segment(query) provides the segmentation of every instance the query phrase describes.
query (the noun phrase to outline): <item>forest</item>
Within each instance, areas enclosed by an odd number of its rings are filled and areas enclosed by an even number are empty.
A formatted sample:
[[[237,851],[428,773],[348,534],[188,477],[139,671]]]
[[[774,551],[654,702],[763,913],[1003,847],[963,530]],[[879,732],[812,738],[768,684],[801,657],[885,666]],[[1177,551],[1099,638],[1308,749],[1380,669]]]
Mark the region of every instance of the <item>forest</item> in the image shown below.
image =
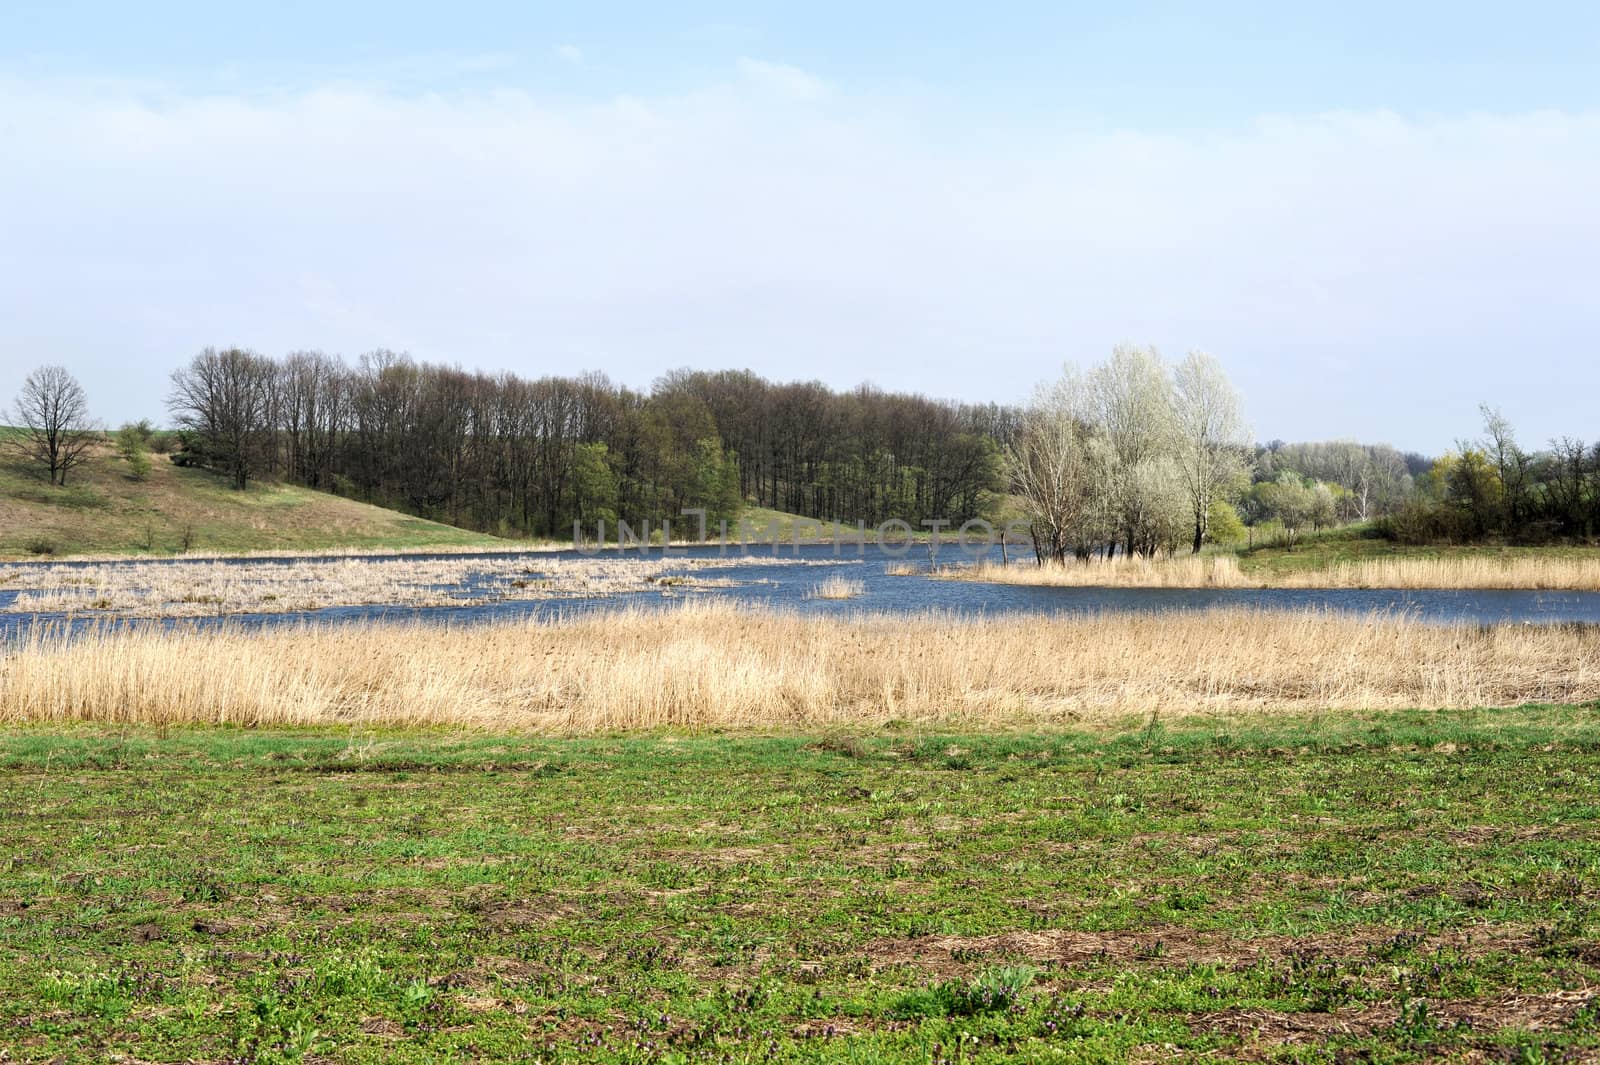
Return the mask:
[[[678,521],[683,508],[704,508],[713,527],[748,503],[822,519],[866,520],[976,517],[992,508],[1004,487],[1000,456],[1019,414],[1008,407],[943,402],[866,387],[839,393],[818,382],[775,384],[747,371],[669,373],[645,393],[615,384],[600,374],[539,378],[473,373],[382,351],[362,356],[353,366],[336,357],[307,351],[276,359],[240,349],[207,349],[172,375],[170,412],[179,432],[173,461],[217,469],[243,488],[256,478],[281,478],[474,529],[504,535],[567,536],[577,521],[587,530],[600,521]]]

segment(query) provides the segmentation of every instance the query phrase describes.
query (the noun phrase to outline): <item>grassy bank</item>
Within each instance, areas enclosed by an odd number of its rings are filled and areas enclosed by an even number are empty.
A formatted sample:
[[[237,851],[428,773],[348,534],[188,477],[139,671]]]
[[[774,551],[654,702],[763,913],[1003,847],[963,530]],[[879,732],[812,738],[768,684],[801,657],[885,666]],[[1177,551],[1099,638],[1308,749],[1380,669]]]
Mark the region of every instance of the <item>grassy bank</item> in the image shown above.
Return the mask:
[[[1292,548],[1277,544],[1237,549],[1241,571],[1252,577],[1270,577],[1302,571],[1323,571],[1340,567],[1398,561],[1430,561],[1500,565],[1533,560],[1590,563],[1600,560],[1600,547],[1575,545],[1522,546],[1498,544],[1447,544],[1429,545],[1403,544],[1376,535],[1368,525],[1354,525],[1308,534]]]
[[[0,1041],[11,1060],[776,1062],[1137,1061],[1178,1057],[1545,1061],[1591,1056],[1600,1044],[1596,784],[1600,779],[1600,727],[1592,710],[1547,709],[1263,722],[1221,733],[1210,727],[1039,735],[820,734],[812,737],[539,739],[442,733],[233,731],[1,732]]]
[[[92,633],[66,641],[38,632],[9,649],[0,665],[0,720],[138,723],[458,725],[571,734],[627,729],[863,727],[898,722],[1005,728],[1119,723],[1130,715],[1353,710],[1600,700],[1600,628],[1578,626],[1441,626],[1387,617],[1239,612],[964,619],[938,616],[834,618],[754,611],[722,602],[700,602],[666,613],[632,612],[474,626],[391,625],[219,632],[140,630]]]
[[[185,550],[201,552],[240,552],[499,544],[503,541],[324,493],[286,485],[258,484],[243,492],[232,490],[223,479],[204,471],[176,467],[160,455],[152,455],[148,478],[138,482],[129,477],[128,464],[109,445],[97,446],[84,465],[72,471],[67,487],[51,486],[0,445],[0,558],[102,554],[169,554]]]

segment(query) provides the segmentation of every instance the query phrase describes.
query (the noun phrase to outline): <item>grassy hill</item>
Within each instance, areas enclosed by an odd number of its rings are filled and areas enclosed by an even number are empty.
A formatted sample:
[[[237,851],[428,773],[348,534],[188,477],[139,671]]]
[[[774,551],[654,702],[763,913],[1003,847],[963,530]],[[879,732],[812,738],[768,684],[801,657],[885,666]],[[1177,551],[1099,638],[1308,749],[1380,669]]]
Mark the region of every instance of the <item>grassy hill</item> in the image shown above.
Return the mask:
[[[110,553],[169,554],[187,550],[215,552],[341,548],[393,548],[504,543],[498,539],[316,491],[287,485],[259,484],[243,492],[232,490],[224,479],[204,471],[176,467],[161,455],[153,455],[147,480],[133,481],[127,464],[109,444],[97,446],[84,465],[70,473],[66,487],[53,486],[27,466],[0,439],[0,557]]]

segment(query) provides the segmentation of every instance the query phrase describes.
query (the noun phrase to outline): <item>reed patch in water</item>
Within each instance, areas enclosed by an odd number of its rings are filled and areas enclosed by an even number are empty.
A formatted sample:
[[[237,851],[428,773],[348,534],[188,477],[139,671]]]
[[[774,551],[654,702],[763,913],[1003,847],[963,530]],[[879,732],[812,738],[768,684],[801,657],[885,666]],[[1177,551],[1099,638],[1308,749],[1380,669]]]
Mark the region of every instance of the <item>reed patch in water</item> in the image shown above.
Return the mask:
[[[865,594],[866,587],[863,581],[834,576],[826,579],[817,585],[808,593],[807,598],[823,600],[843,600],[852,599]]]
[[[1046,565],[982,563],[970,566],[946,566],[935,572],[939,578],[1028,586],[1089,587],[1270,588],[1525,590],[1569,590],[1600,591],[1600,558],[1522,557],[1503,559],[1481,557],[1377,559],[1342,563],[1323,568],[1266,573],[1245,573],[1232,555],[1194,555],[1155,560],[1122,558]]]
[[[611,556],[590,558],[487,557],[483,558],[340,558],[284,561],[128,562],[99,565],[61,565],[0,568],[0,582],[20,592],[3,610],[8,613],[102,614],[127,617],[191,617],[238,613],[288,613],[346,606],[379,605],[409,608],[572,598],[598,598],[670,588],[687,591],[738,586],[737,579],[704,575],[746,563],[738,556],[702,558],[635,558]],[[763,558],[763,565],[849,565],[848,561]]]

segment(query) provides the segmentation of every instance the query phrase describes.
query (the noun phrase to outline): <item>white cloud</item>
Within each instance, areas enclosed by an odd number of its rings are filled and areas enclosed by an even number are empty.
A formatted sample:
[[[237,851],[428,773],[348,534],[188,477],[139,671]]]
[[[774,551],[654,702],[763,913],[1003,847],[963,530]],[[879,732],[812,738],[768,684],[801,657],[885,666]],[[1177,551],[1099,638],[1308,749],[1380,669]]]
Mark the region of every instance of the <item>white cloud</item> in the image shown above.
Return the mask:
[[[739,69],[746,79],[766,91],[797,101],[815,101],[829,96],[829,86],[821,79],[797,67],[747,58],[741,58],[738,62]]]
[[[576,66],[583,66],[585,57],[582,49],[573,44],[565,43],[557,47],[556,51],[558,56],[569,64]]]
[[[1383,113],[1271,118],[1238,130],[1061,134],[1044,127],[990,136],[982,152],[961,148],[936,116],[804,88],[811,76],[756,64],[739,81],[686,96],[553,105],[514,91],[443,97],[337,87],[268,97],[204,96],[0,81],[0,129],[10,161],[0,172],[0,403],[33,364],[62,360],[80,371],[108,421],[159,413],[165,373],[203,344],[246,343],[273,352],[314,345],[353,354],[380,344],[462,364],[537,373],[599,369],[640,385],[674,365],[751,366],[762,373],[1014,400],[1067,357],[1093,358],[1122,338],[1216,351],[1242,386],[1263,436],[1363,435],[1434,447],[1472,429],[1478,399],[1501,402],[1533,442],[1557,432],[1595,432],[1600,226],[1600,115],[1478,115],[1420,121]],[[780,92],[750,94],[752,79]]]

